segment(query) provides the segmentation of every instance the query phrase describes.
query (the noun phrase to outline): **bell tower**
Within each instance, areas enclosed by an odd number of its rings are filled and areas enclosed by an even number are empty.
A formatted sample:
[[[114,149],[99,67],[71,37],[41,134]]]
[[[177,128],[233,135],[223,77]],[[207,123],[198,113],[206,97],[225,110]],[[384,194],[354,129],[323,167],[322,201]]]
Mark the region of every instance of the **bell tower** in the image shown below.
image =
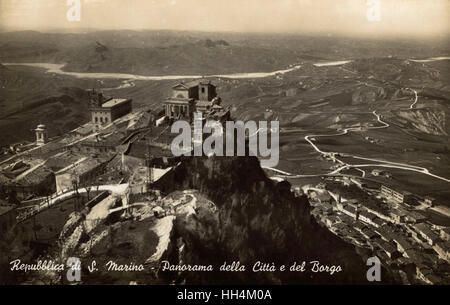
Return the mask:
[[[36,134],[36,144],[40,146],[40,145],[44,145],[48,140],[48,136],[46,128],[47,127],[43,124],[39,124],[35,130]]]
[[[102,93],[103,92],[95,91],[95,89],[91,89],[93,90],[90,93],[90,103],[91,107],[95,108],[96,107],[101,107],[105,99]]]
[[[199,100],[206,101],[210,101],[214,98],[215,98],[217,94],[216,93],[215,86],[213,85],[208,81],[200,81],[198,86],[199,94],[198,92]]]

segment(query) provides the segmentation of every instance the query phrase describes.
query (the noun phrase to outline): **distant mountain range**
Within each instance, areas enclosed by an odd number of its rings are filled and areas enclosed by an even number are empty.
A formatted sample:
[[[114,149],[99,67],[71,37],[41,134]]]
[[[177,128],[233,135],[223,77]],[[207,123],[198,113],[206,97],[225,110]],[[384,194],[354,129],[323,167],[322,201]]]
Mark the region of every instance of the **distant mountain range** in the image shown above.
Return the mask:
[[[420,54],[425,57],[449,53],[448,42],[426,43],[428,42],[357,40],[339,37],[322,37],[310,36],[219,33],[161,31],[108,31],[77,33],[43,33],[32,31],[0,33],[0,62],[38,62],[67,63],[66,70],[81,72],[118,72],[151,75],[186,74],[208,74],[273,71],[304,61],[385,57],[393,54],[406,58]]]

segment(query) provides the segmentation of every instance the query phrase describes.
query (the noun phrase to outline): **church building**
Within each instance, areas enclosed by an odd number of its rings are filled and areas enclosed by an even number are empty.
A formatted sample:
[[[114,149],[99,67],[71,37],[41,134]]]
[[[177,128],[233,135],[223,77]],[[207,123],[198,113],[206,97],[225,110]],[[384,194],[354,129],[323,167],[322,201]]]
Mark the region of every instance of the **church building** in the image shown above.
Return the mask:
[[[217,95],[215,86],[210,81],[202,79],[202,80],[193,81],[185,83],[179,83],[172,87],[172,94],[164,103],[166,118],[174,120],[181,119],[192,120],[194,111],[206,112],[212,109],[214,105],[220,105],[220,99]]]

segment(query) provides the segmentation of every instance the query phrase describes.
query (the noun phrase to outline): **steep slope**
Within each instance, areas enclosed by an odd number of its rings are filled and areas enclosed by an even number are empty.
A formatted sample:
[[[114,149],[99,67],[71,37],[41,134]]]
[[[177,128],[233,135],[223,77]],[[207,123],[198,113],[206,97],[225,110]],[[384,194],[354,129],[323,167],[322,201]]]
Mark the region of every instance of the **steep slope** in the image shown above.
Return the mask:
[[[118,204],[114,196],[106,197],[93,206],[65,217],[66,221],[56,233],[60,238],[45,251],[35,251],[35,258],[63,261],[72,256],[79,257],[83,263],[82,284],[128,284],[133,281],[142,284],[246,284],[367,284],[366,276],[367,268],[362,257],[352,245],[345,243],[326,229],[319,226],[310,215],[310,207],[306,197],[294,197],[290,190],[290,186],[287,182],[276,183],[266,177],[255,157],[231,157],[227,158],[191,158],[183,160],[175,169],[158,181],[155,186],[168,195],[160,200],[150,194],[142,195],[148,200],[135,203],[136,209],[109,214],[108,210]],[[29,282],[60,283],[65,281],[64,273],[40,271],[21,275],[7,280],[14,283]],[[195,271],[163,270],[165,260],[172,266],[192,265],[213,266],[213,271]],[[132,270],[125,273],[107,269],[110,261],[115,264],[132,266],[145,265],[142,271]],[[246,271],[222,272],[219,267],[225,263],[230,264],[236,262],[246,266]],[[275,271],[252,272],[252,267],[258,262],[276,267]],[[312,261],[319,261],[321,266],[330,268],[328,272],[314,272]],[[295,263],[300,266],[305,262],[304,271],[290,271],[290,267]],[[383,269],[383,284],[391,283],[391,276]],[[91,265],[94,259],[98,268],[97,272],[89,272],[86,267]],[[159,216],[154,215],[155,208],[166,212]],[[22,237],[15,235],[16,243],[20,243]],[[281,265],[287,266],[285,271],[278,270]]]
[[[398,119],[399,123],[404,123],[403,126],[410,129],[424,133],[433,135],[444,136],[448,134],[448,130],[446,116],[446,112],[442,109],[430,109],[425,108],[423,109],[416,109],[413,111],[401,110],[396,112]]]
[[[175,221],[175,231],[172,238],[177,240],[180,251],[174,250],[169,255],[169,262],[183,264],[211,264],[216,267],[214,272],[193,272],[165,274],[172,281],[187,283],[324,283],[367,283],[365,278],[366,270],[362,258],[357,255],[354,248],[340,240],[327,230],[318,226],[309,213],[310,207],[306,197],[295,198],[290,191],[290,185],[285,182],[276,184],[265,176],[256,158],[193,158],[185,161],[169,175],[160,180],[157,186],[165,192],[181,189],[196,189],[214,202],[217,208],[214,213],[207,209],[198,209],[195,214],[186,218],[178,217]],[[285,264],[288,268],[295,262],[307,261],[306,272],[252,272],[252,265],[258,261],[265,263],[274,263],[276,267]],[[311,266],[310,261],[318,261],[325,265],[340,265],[344,271],[332,275],[325,273],[315,273],[310,271]],[[246,265],[247,272],[221,272],[216,270],[225,262],[230,263],[236,261]]]

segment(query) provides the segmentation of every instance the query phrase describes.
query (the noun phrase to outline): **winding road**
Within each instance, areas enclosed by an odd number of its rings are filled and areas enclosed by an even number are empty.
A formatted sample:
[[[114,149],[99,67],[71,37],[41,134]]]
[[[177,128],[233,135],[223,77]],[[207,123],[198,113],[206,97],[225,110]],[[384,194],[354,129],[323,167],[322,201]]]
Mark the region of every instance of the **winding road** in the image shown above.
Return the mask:
[[[324,175],[332,175],[337,174],[346,169],[355,169],[361,172],[363,178],[367,174],[360,168],[369,167],[377,167],[394,168],[417,172],[443,181],[450,182],[450,179],[430,173],[426,168],[408,164],[388,161],[378,159],[361,157],[353,155],[345,154],[348,157],[361,160],[375,162],[377,163],[359,164],[349,164],[337,158],[336,156],[339,152],[327,152],[320,149],[320,148],[312,141],[320,137],[332,137],[345,135],[350,131],[361,131],[362,127],[349,127],[351,128],[346,128],[334,134],[318,134],[308,135],[303,138],[309,143],[315,151],[326,157],[330,157],[341,165],[340,167]],[[366,127],[367,130],[390,128],[390,125],[382,120],[380,115],[375,110],[371,113],[376,117],[377,122],[381,124],[380,126],[376,126]],[[267,168],[277,172],[283,173],[283,175],[276,175],[276,177],[285,178],[297,178],[317,176],[322,176],[325,174],[317,175],[298,175],[285,172],[272,168]],[[414,100],[408,109],[413,109],[418,101],[418,94],[416,90],[408,88],[406,88],[413,91],[415,96]]]
[[[418,95],[416,90],[412,89],[409,89],[408,87],[408,89],[413,91],[415,95],[415,99],[413,103],[410,105],[409,109],[413,109],[415,105],[418,101]]]

